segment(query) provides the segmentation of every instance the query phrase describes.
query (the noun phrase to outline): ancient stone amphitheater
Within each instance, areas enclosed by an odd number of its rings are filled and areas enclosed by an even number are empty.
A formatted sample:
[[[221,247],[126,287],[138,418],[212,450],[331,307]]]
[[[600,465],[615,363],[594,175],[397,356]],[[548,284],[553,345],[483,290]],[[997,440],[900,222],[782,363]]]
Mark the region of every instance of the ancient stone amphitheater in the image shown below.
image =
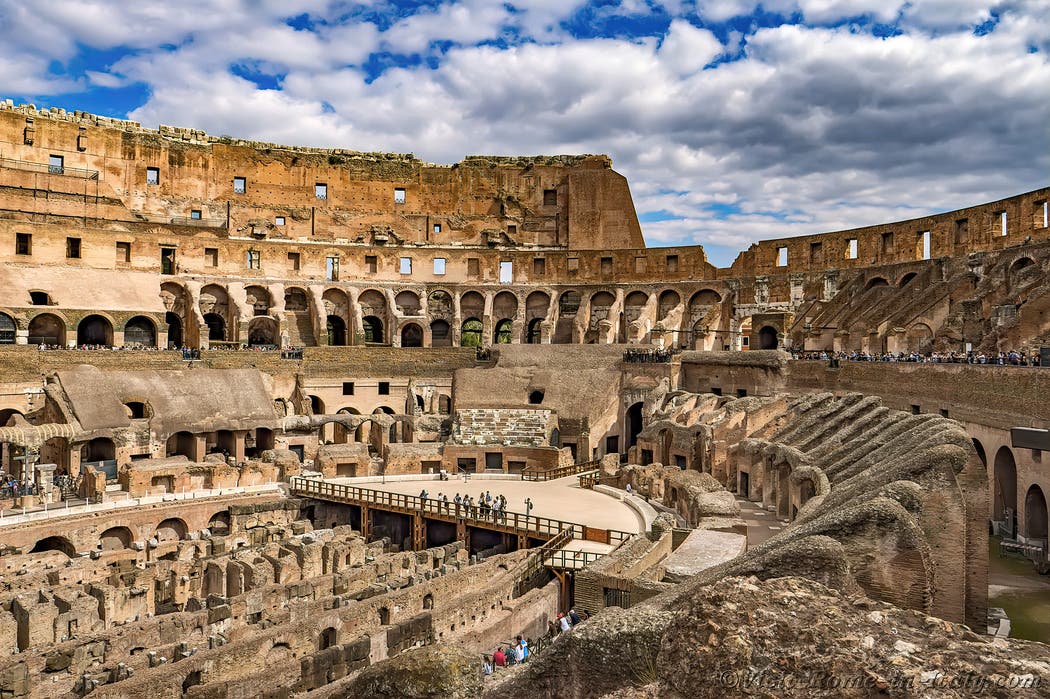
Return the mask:
[[[471,157],[451,166],[424,163],[409,155],[297,148],[7,103],[0,108],[0,697],[395,697],[1050,696],[1050,588],[1047,538],[1050,360],[1048,188],[927,218],[757,243],[724,270],[709,264],[701,247],[645,248],[627,182],[604,156]],[[482,661],[526,638],[529,661],[484,675]],[[559,633],[559,613],[581,622]]]

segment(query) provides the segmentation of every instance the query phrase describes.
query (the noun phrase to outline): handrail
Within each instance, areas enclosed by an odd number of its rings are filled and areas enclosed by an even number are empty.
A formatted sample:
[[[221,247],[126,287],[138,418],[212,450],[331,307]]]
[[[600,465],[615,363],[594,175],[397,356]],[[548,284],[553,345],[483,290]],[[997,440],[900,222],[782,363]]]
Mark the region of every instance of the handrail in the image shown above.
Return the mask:
[[[92,180],[99,180],[99,170],[52,165],[44,163],[39,163],[8,158],[0,158],[0,167],[47,174],[63,175]]]
[[[594,562],[608,555],[606,552],[586,551],[576,551],[559,548],[561,549],[549,552],[544,558],[544,562],[548,567],[564,569],[572,569],[576,570],[581,569]]]
[[[547,469],[533,469],[527,468],[521,473],[522,480],[533,481],[545,481],[578,474],[586,471],[595,470],[600,467],[601,460],[594,460],[586,462],[570,464]]]
[[[290,479],[290,489],[293,494],[311,495],[345,501],[351,501],[383,507],[426,513],[438,516],[465,520],[469,523],[500,526],[525,534],[552,539],[565,530],[573,538],[585,539],[588,528],[582,524],[528,514],[509,511],[494,513],[490,510],[483,513],[478,506],[467,506],[451,502],[447,503],[435,499],[371,489],[323,480],[296,476]],[[609,543],[618,543],[630,537],[632,533],[616,530],[608,530]]]

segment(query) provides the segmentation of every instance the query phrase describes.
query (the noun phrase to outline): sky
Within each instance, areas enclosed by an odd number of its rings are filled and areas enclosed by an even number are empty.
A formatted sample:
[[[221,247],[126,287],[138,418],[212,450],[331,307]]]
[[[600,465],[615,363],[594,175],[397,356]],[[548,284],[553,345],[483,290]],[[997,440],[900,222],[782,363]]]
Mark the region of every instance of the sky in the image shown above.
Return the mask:
[[[702,244],[715,265],[726,266],[753,241],[896,221],[989,201],[1050,185],[1050,0],[709,0],[513,0],[353,1],[319,0],[0,0],[0,98],[133,119],[150,128],[162,124],[203,129],[210,133],[298,145],[412,153],[429,162],[451,163],[473,154],[606,153],[629,180],[648,246]]]

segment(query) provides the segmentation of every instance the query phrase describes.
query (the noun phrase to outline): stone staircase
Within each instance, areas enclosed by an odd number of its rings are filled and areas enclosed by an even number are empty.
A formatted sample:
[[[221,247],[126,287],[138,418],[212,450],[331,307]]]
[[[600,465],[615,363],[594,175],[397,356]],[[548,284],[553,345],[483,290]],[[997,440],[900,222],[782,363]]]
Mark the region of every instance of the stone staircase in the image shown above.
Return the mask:
[[[300,311],[286,311],[285,316],[286,317],[289,340],[289,345],[295,347],[301,347],[316,346],[317,342],[313,332],[311,317],[309,310],[302,310]]]
[[[535,446],[548,445],[548,430],[554,413],[549,410],[509,409],[464,409],[456,411],[452,430],[451,441],[456,444],[473,445]]]

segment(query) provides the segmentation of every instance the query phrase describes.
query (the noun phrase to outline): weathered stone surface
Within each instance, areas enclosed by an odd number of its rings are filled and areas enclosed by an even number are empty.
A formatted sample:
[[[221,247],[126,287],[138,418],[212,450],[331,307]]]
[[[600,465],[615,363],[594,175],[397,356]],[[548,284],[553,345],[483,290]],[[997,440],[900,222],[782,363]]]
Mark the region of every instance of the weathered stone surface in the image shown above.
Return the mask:
[[[365,669],[345,687],[345,696],[363,699],[428,699],[432,698],[469,699],[481,695],[482,677],[479,655],[455,647],[447,646],[429,646],[408,650],[399,655]]]

